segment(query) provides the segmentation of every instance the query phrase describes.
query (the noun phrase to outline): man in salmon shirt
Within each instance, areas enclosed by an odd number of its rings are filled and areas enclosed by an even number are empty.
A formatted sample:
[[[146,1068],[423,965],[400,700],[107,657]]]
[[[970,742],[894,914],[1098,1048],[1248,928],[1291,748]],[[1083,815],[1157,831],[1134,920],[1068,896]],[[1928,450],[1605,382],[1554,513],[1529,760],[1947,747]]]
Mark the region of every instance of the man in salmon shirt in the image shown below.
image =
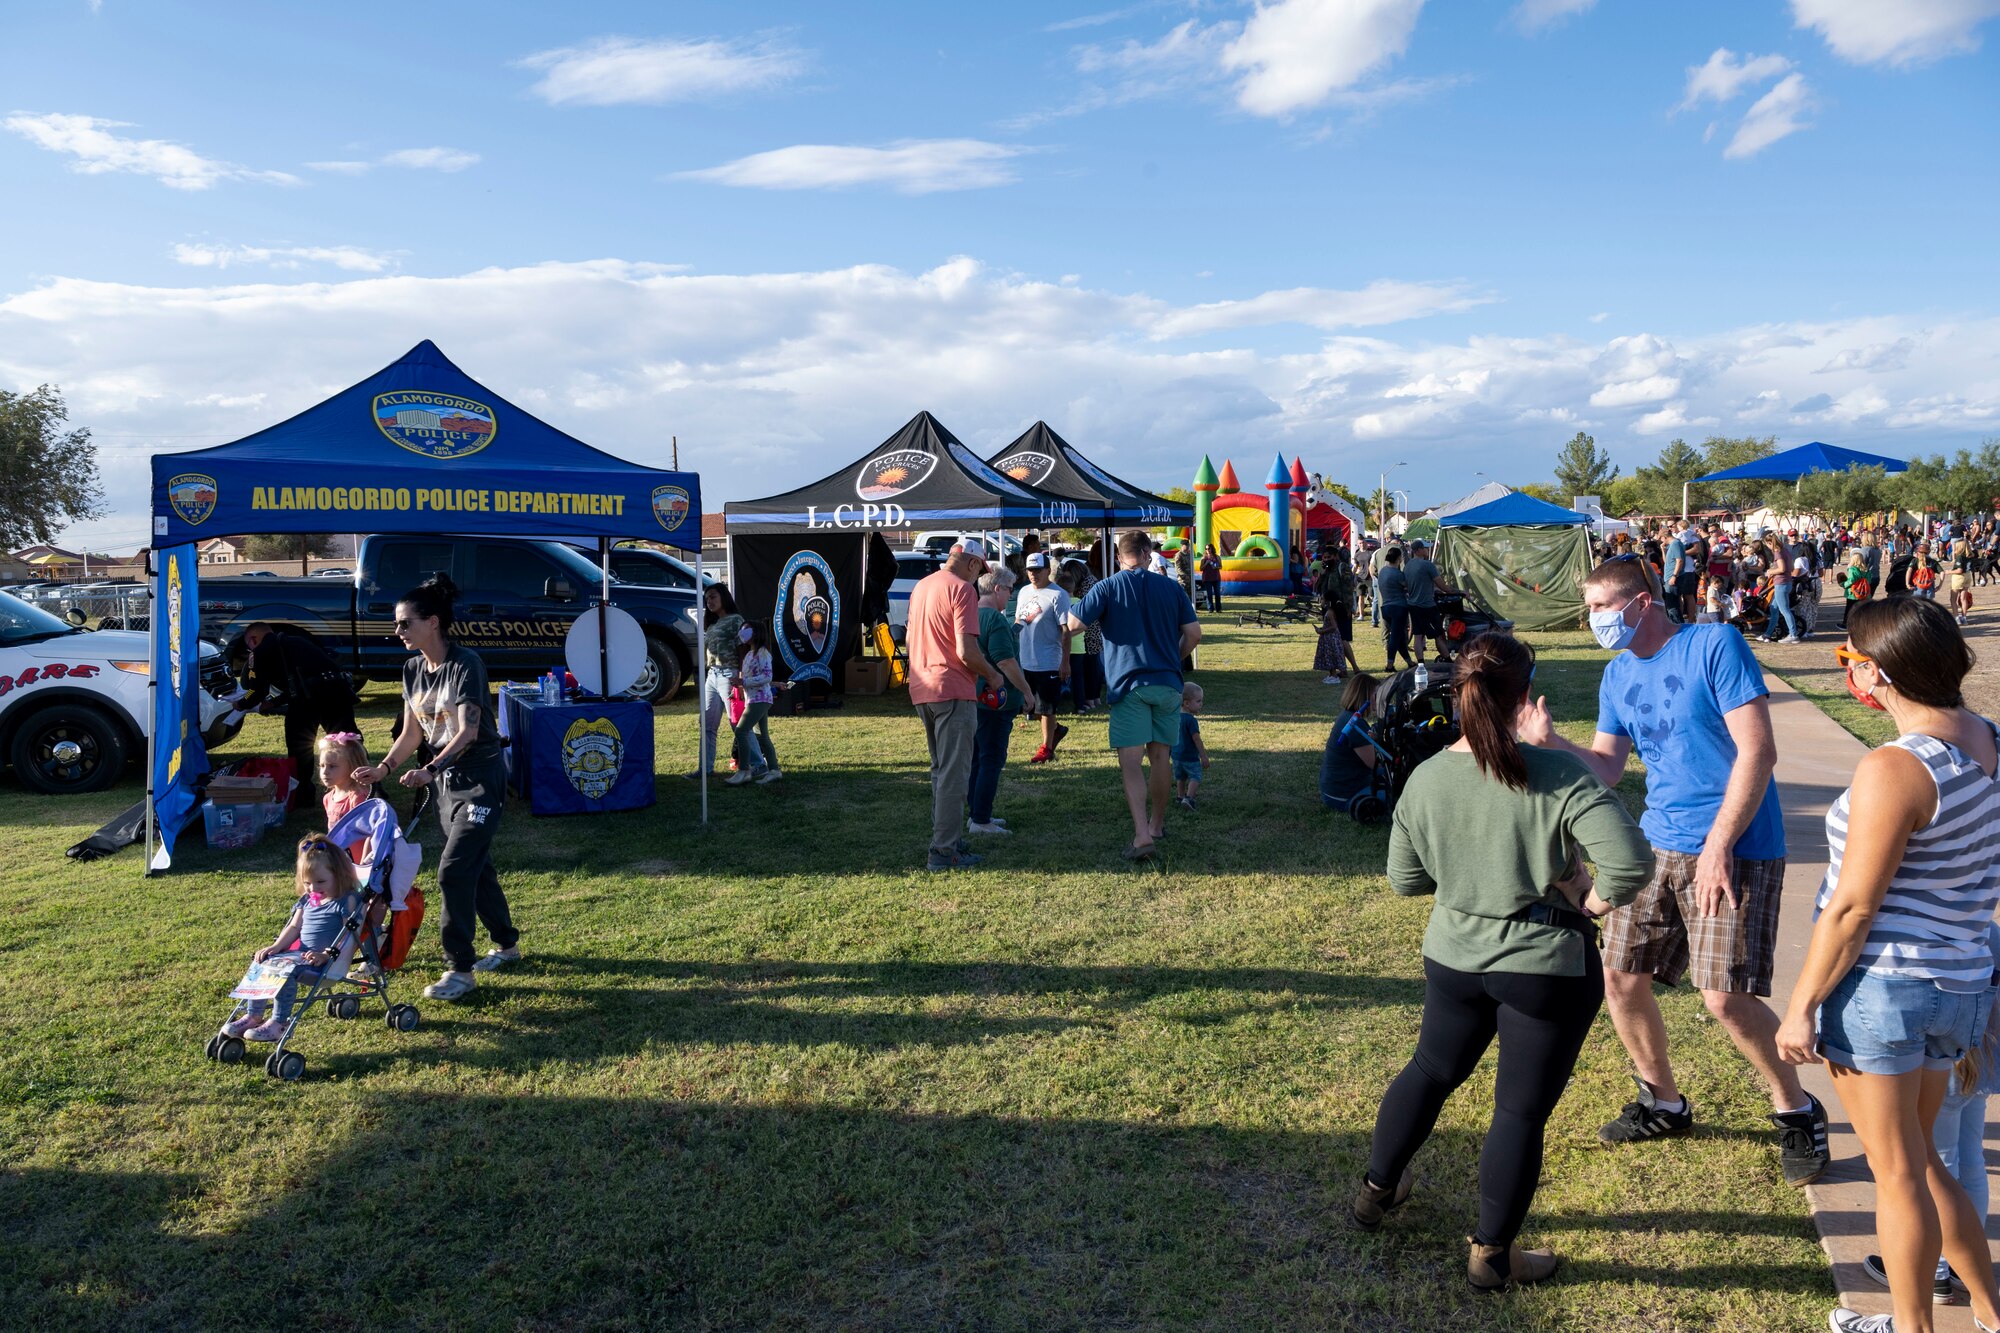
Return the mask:
[[[977,539],[952,547],[944,567],[918,581],[911,594],[906,632],[910,697],[923,721],[930,756],[933,791],[933,828],[926,868],[934,872],[975,867],[983,858],[966,850],[962,835],[976,727],[976,677],[999,677],[979,649],[976,581],[987,569],[983,545]]]

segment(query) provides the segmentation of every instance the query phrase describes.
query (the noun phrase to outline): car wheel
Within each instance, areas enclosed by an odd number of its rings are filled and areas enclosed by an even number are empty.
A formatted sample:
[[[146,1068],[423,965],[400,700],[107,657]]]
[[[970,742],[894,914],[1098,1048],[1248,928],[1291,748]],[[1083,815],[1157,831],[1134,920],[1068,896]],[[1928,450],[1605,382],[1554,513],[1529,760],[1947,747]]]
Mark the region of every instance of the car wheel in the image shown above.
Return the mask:
[[[647,659],[638,679],[628,692],[630,696],[647,700],[656,707],[669,702],[677,695],[682,682],[682,673],[679,662],[670,645],[649,635],[646,640]]]
[[[61,795],[97,791],[120,779],[127,764],[128,747],[122,728],[103,711],[85,704],[64,703],[42,708],[25,718],[15,731],[10,756],[15,773],[23,785],[42,794]]]

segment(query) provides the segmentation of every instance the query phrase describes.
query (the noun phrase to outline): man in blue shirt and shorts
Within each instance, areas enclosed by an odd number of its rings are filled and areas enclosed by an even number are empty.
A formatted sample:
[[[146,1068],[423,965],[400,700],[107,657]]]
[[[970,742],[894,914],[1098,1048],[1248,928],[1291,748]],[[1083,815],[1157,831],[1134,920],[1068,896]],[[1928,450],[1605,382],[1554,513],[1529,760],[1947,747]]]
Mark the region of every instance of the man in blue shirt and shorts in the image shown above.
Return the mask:
[[[1585,749],[1554,733],[1545,700],[1536,701],[1521,741],[1571,752],[1610,786],[1618,784],[1635,744],[1646,767],[1648,793],[1642,825],[1655,851],[1655,877],[1636,901],[1607,916],[1603,946],[1607,1009],[1638,1070],[1639,1097],[1599,1132],[1602,1143],[1613,1145],[1684,1133],[1693,1126],[1692,1108],[1675,1082],[1654,981],[1671,986],[1688,974],[1712,1014],[1767,1083],[1781,1140],[1781,1168],[1788,1183],[1803,1187],[1828,1167],[1825,1108],[1800,1087],[1795,1069],[1778,1056],[1774,1040],[1780,1019],[1769,1007],[1785,861],[1784,830],[1773,773],[1776,756],[1762,671],[1738,629],[1728,625],[1673,625],[1651,590],[1640,560],[1628,556],[1599,564],[1582,587],[1592,630],[1600,645],[1617,653],[1602,675],[1595,742]]]
[[[1178,581],[1148,571],[1153,543],[1144,531],[1130,530],[1120,534],[1116,544],[1121,571],[1096,583],[1069,614],[1066,624],[1072,634],[1099,623],[1103,642],[1102,664],[1106,676],[1110,743],[1117,753],[1135,836],[1124,854],[1129,861],[1152,857],[1156,841],[1164,832],[1165,815],[1172,793],[1171,749],[1178,738],[1183,680],[1181,665],[1202,637],[1193,605]]]

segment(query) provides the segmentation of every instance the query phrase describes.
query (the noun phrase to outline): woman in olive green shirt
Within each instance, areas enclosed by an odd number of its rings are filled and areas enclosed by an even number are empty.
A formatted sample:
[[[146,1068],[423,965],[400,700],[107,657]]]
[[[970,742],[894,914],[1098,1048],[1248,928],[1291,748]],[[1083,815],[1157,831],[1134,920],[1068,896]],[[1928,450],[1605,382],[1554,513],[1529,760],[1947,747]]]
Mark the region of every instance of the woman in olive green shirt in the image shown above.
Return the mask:
[[[1494,1111],[1481,1156],[1479,1225],[1472,1235],[1468,1279],[1479,1292],[1542,1280],[1556,1271],[1555,1255],[1516,1246],[1543,1164],[1543,1128],[1560,1098],[1603,997],[1603,973],[1591,920],[1631,900],[1653,873],[1649,842],[1614,794],[1570,755],[1518,744],[1514,736],[1535,666],[1530,648],[1507,634],[1477,636],[1462,653],[1455,678],[1463,738],[1416,769],[1396,807],[1387,874],[1399,895],[1436,895],[1423,946],[1427,993],[1416,1052],[1386,1092],[1375,1127],[1370,1163],[1351,1211],[1357,1224],[1373,1228],[1412,1191],[1411,1163],[1447,1099],[1471,1074],[1497,1034],[1500,1044]],[[1584,859],[1597,865],[1596,885],[1582,867]]]

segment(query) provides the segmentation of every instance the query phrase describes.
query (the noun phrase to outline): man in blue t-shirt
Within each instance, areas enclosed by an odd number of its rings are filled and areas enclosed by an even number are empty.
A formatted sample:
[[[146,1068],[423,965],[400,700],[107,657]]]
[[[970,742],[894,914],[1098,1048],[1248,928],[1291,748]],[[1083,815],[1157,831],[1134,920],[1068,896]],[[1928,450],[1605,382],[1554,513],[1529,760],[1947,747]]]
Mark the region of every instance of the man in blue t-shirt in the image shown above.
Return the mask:
[[[1828,1163],[1825,1108],[1801,1088],[1794,1068],[1779,1057],[1774,1040],[1780,1021],[1769,1005],[1785,860],[1785,834],[1773,773],[1776,755],[1762,670],[1737,628],[1726,625],[1675,626],[1655,599],[1639,560],[1621,557],[1599,565],[1582,588],[1591,628],[1600,645],[1617,653],[1601,677],[1596,737],[1586,749],[1554,732],[1545,700],[1537,700],[1520,740],[1573,753],[1610,786],[1619,781],[1635,745],[1646,768],[1647,796],[1642,825],[1655,851],[1656,875],[1636,901],[1609,914],[1603,944],[1606,998],[1617,1032],[1638,1069],[1639,1098],[1599,1132],[1603,1143],[1616,1144],[1687,1132],[1693,1111],[1676,1086],[1653,982],[1672,986],[1687,972],[1713,1015],[1768,1084],[1781,1139],[1781,1167],[1788,1182],[1799,1187],[1823,1175]]]
[[[1130,861],[1150,858],[1161,835],[1171,792],[1170,750],[1178,737],[1183,679],[1181,665],[1202,637],[1193,605],[1178,581],[1146,570],[1154,549],[1143,530],[1121,532],[1116,542],[1121,571],[1096,583],[1069,614],[1066,623],[1072,635],[1100,623],[1111,746],[1116,750],[1135,835],[1125,854]]]

